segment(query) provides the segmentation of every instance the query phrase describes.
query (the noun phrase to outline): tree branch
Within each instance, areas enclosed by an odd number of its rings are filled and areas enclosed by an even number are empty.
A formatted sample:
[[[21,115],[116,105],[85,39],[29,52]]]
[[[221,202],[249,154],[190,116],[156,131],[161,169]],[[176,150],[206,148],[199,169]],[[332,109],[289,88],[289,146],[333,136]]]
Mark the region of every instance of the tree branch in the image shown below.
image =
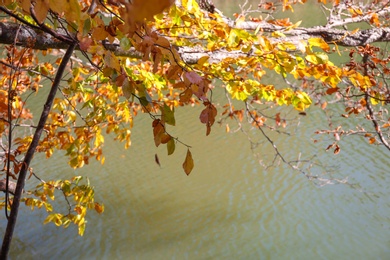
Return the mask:
[[[326,27],[300,28],[301,27],[286,31],[286,28],[264,22],[243,22],[235,25],[231,24],[236,28],[241,28],[247,30],[254,30],[259,29],[265,32],[282,31],[287,37],[279,38],[268,37],[272,43],[277,43],[290,42],[296,44],[303,40],[315,37],[322,38],[329,44],[336,44],[340,46],[362,46],[376,42],[390,42],[390,28],[373,28],[352,33],[347,30],[335,29],[330,29]],[[68,44],[57,39],[53,35],[31,28],[27,26],[14,23],[0,23],[0,44],[13,44],[15,41],[17,45],[41,50],[52,49],[66,49]],[[199,46],[197,47],[176,47],[184,62],[190,64],[194,64],[202,57],[206,55],[210,57],[210,62],[217,62],[226,58],[235,58],[245,56],[249,54],[241,51],[229,51],[222,49],[211,52]],[[119,44],[111,44],[104,41],[103,46],[108,50],[112,51],[115,55],[136,58],[141,58],[144,56],[133,48],[126,51],[120,48]],[[14,33],[16,29],[20,29],[18,35]],[[58,31],[58,35],[64,34]]]
[[[22,193],[24,187],[26,175],[29,168],[30,163],[35,153],[37,147],[51,108],[58,88],[63,74],[65,70],[66,66],[72,55],[76,45],[75,43],[68,47],[67,51],[64,56],[59,67],[59,68],[43,109],[38,125],[33,137],[32,141],[28,149],[21,168],[18,178],[17,184],[11,209],[10,218],[9,218],[0,254],[0,259],[6,259],[9,251],[14,229],[16,222],[19,207]]]

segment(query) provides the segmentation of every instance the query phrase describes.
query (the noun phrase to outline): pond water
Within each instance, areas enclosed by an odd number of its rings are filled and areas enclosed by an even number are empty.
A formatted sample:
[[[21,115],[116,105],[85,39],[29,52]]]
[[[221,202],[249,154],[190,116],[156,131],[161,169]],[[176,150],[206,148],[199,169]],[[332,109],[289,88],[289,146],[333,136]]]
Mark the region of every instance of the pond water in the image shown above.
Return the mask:
[[[388,152],[381,147],[368,145],[364,140],[357,137],[350,137],[342,141],[342,151],[336,156],[324,150],[329,143],[313,143],[315,130],[327,127],[328,123],[320,110],[314,107],[309,109],[306,116],[299,119],[300,123],[291,136],[271,133],[281,152],[291,160],[302,154],[302,159],[317,155],[314,161],[333,167],[333,175],[326,177],[348,178],[350,185],[342,184],[319,187],[303,175],[282,164],[265,170],[253,153],[249,142],[243,133],[227,134],[224,126],[215,125],[210,136],[205,137],[205,127],[197,120],[202,107],[177,109],[176,116],[177,126],[172,132],[191,147],[196,166],[190,176],[186,176],[181,167],[186,149],[178,145],[174,155],[167,157],[165,147],[155,148],[152,137],[151,119],[147,116],[139,116],[132,131],[133,146],[128,150],[124,150],[122,144],[115,143],[108,137],[105,144],[106,161],[104,165],[94,162],[82,169],[74,170],[68,167],[64,156],[56,155],[47,161],[38,156],[33,161],[34,170],[44,178],[70,178],[75,175],[87,175],[96,190],[96,200],[105,204],[105,213],[101,215],[90,213],[85,235],[79,238],[76,228],[61,229],[51,224],[42,225],[47,213],[38,210],[33,212],[22,206],[10,254],[10,259],[354,259],[390,259],[390,197]],[[274,151],[265,141],[256,151],[260,151],[264,158],[272,158]],[[216,99],[223,103],[223,92],[216,90]],[[156,153],[160,156],[161,168],[153,161]],[[0,221],[0,231],[5,232],[4,214]],[[261,133],[253,129],[251,135],[261,139]],[[27,184],[33,186],[37,184],[34,179]],[[314,168],[318,174],[321,169]]]

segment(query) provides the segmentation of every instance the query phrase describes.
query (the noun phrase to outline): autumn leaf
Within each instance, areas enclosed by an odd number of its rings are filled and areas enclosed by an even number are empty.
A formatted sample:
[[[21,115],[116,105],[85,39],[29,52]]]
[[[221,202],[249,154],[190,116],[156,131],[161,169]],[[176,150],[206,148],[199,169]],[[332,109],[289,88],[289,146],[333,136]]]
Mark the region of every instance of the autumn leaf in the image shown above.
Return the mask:
[[[158,166],[161,167],[160,161],[158,156],[159,155],[155,154],[155,161]]]
[[[168,155],[170,155],[174,153],[175,149],[175,140],[172,138],[168,141],[167,145],[167,149]]]
[[[180,99],[179,101],[183,103],[185,103],[189,102],[192,96],[192,90],[190,89],[186,89],[185,91],[179,94]]]
[[[325,51],[329,51],[330,49],[329,45],[323,40],[325,39],[319,38],[311,38],[308,40],[309,44],[310,47],[314,46],[319,47]]]
[[[56,1],[58,0],[49,0],[51,10],[61,15],[64,14],[66,19],[70,22],[74,22],[78,24],[80,20],[81,14],[80,4],[78,0]]]
[[[340,148],[337,144],[336,147],[334,151],[334,154],[336,155],[340,152]]]
[[[39,23],[43,23],[45,21],[49,8],[49,0],[36,0],[35,2],[34,9],[37,20]]]
[[[330,95],[340,90],[338,89],[340,88],[336,87],[334,88],[329,88],[326,90],[326,94]]]
[[[158,147],[162,142],[162,137],[165,132],[164,126],[163,125],[159,119],[155,119],[157,120],[154,120],[152,125],[153,129],[154,140],[155,142],[156,147]]]
[[[189,71],[184,74],[184,81],[188,87],[189,86],[192,84],[198,85],[199,84],[202,82],[202,77],[197,74],[197,73],[193,71]]]
[[[94,207],[95,211],[100,214],[104,212],[104,205],[100,204],[96,202],[95,201]]]
[[[132,3],[125,3],[127,15],[127,19],[130,26],[130,30],[133,31],[137,23],[141,23],[145,20],[153,20],[153,16],[160,13],[165,9],[169,7],[173,4],[174,0],[147,0],[149,1],[141,0],[133,0]]]
[[[203,110],[202,111],[200,115],[200,120],[204,125],[205,123],[207,128],[206,135],[206,136],[210,134],[211,130],[211,126],[214,124],[216,115],[217,115],[217,110],[213,104],[206,102],[205,105],[207,105],[205,109]]]
[[[378,15],[377,13],[373,13],[370,19],[370,23],[374,24],[375,26],[380,27],[380,25],[381,25],[379,20]]]
[[[194,164],[193,160],[192,155],[189,149],[188,148],[185,160],[183,164],[183,168],[186,174],[189,175],[191,172],[194,166]]]
[[[170,125],[175,126],[174,108],[172,106],[172,109],[164,103],[163,107],[162,108],[162,120],[166,123]]]

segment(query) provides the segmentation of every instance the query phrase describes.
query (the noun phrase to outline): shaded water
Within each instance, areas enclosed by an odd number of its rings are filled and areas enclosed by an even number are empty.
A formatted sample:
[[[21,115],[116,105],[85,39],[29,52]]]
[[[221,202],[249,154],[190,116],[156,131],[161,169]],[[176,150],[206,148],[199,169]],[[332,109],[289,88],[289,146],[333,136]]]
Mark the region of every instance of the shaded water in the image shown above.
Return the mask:
[[[87,175],[96,189],[96,200],[104,203],[106,211],[101,217],[93,213],[89,217],[85,237],[79,237],[74,226],[64,230],[51,224],[43,226],[44,212],[30,210],[22,206],[11,251],[11,259],[342,259],[390,259],[390,195],[388,167],[388,153],[381,147],[367,145],[362,139],[351,137],[342,142],[342,152],[337,156],[323,152],[328,143],[313,144],[314,131],[328,125],[323,121],[322,112],[314,108],[309,109],[308,116],[301,118],[301,123],[294,136],[273,135],[280,150],[291,160],[301,152],[305,158],[318,153],[317,161],[336,166],[335,177],[349,177],[350,183],[360,183],[359,189],[344,185],[330,185],[320,188],[314,185],[304,176],[283,165],[265,171],[251,152],[250,145],[243,133],[226,134],[224,127],[214,126],[210,136],[205,137],[205,127],[197,120],[202,107],[177,109],[176,115],[177,127],[171,131],[183,141],[191,145],[196,167],[190,176],[186,176],[181,168],[186,149],[178,145],[175,154],[168,157],[164,147],[155,148],[152,137],[151,119],[146,116],[139,116],[136,120],[132,135],[133,145],[129,150],[123,150],[122,145],[106,139],[106,162],[103,166],[95,162],[77,171],[70,169],[62,156],[56,155],[49,161],[36,157],[33,163],[34,170],[44,178],[69,178],[75,175]],[[267,145],[258,148],[266,154],[273,154],[273,150]],[[154,163],[155,152],[159,155],[162,167]],[[4,215],[0,223],[0,230],[5,231]],[[215,95],[222,99],[223,93]],[[28,185],[35,186],[32,180]]]

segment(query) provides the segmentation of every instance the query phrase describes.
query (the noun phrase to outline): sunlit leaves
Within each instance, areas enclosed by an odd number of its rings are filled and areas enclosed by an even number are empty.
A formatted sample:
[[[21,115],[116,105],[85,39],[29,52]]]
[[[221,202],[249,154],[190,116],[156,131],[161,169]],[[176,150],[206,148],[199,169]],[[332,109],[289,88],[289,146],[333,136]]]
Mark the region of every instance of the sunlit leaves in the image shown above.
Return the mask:
[[[322,53],[312,53],[314,54],[309,54],[304,58],[308,61],[315,65],[324,64],[328,62],[328,56],[326,54]]]
[[[46,211],[50,213],[44,221],[44,225],[51,222],[58,226],[68,227],[72,223],[78,226],[79,234],[84,235],[86,221],[85,218],[89,209],[93,209],[99,214],[104,212],[104,205],[94,201],[94,191],[87,181],[86,184],[80,181],[84,178],[77,176],[69,180],[50,181],[39,184],[34,191],[28,193],[35,197],[27,197],[22,199],[23,202],[33,210],[37,208],[45,207]],[[53,212],[53,208],[48,199],[54,200],[54,194],[57,189],[59,194],[60,195],[65,196],[69,208],[69,212],[64,214],[63,213]],[[73,200],[72,204],[69,203],[72,198]]]

